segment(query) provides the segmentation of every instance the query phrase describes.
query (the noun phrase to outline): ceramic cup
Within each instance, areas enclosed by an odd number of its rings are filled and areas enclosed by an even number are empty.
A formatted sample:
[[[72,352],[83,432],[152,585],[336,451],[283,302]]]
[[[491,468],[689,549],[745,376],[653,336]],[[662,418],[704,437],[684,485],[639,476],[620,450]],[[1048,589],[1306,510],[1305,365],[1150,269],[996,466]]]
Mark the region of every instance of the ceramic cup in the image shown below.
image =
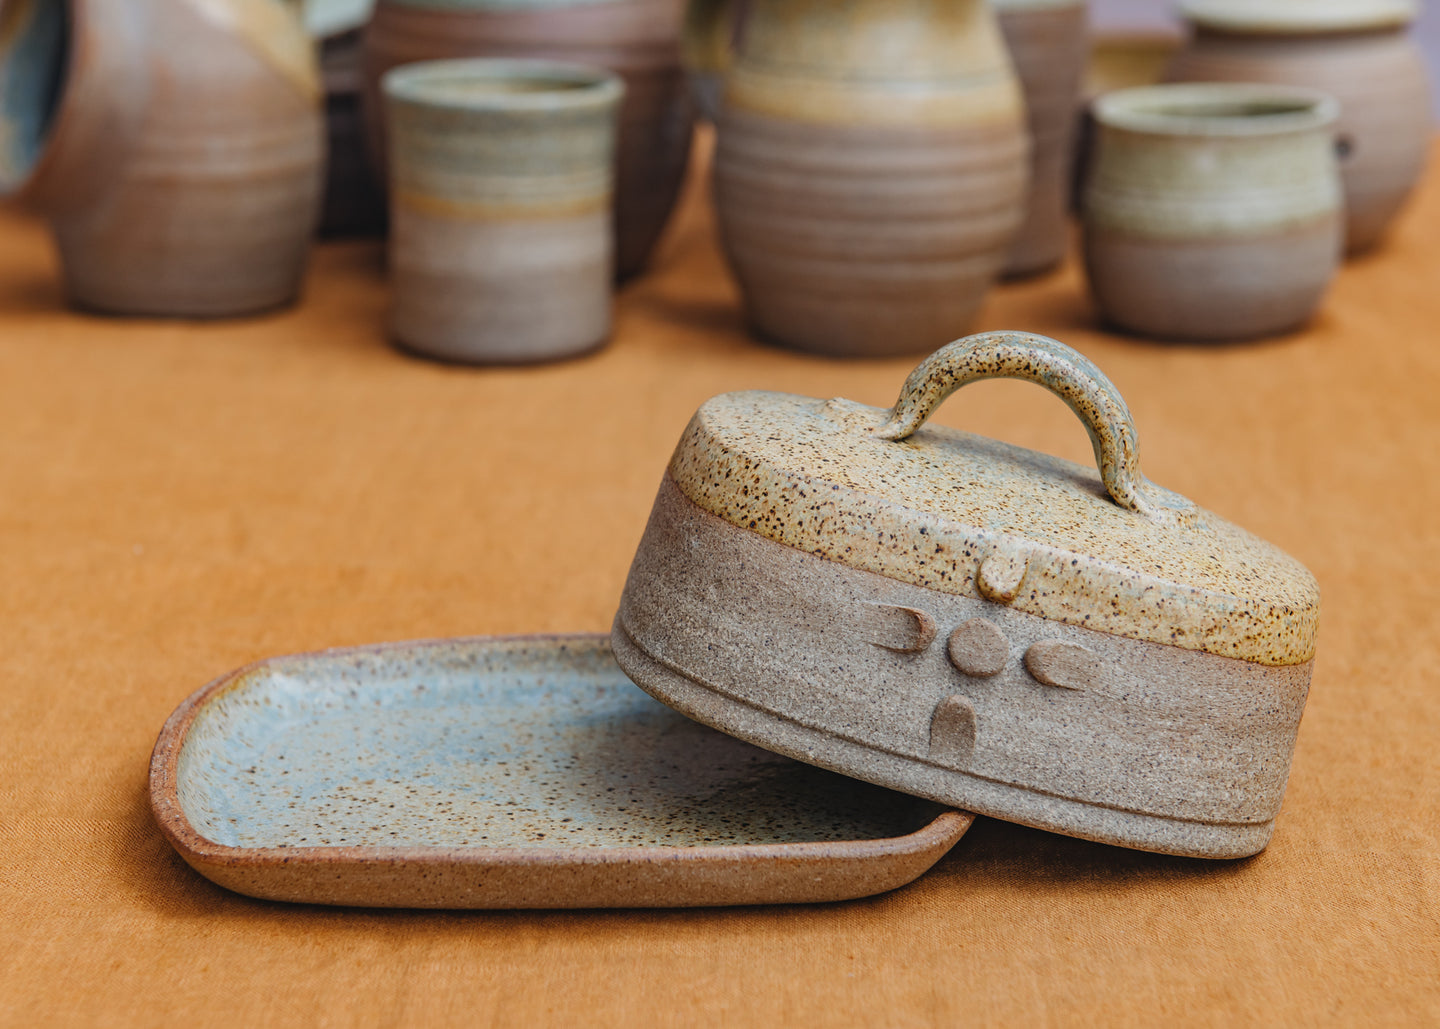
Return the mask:
[[[1338,104],[1324,94],[1291,87],[1233,84],[1161,85],[1120,91],[1099,98],[1093,106],[1097,132],[1082,200],[1085,261],[1093,294],[1103,314],[1118,326],[1145,335],[1167,339],[1224,341],[1277,333],[1299,326],[1314,312],[1341,259],[1344,211],[1333,136]]]
[[[404,348],[453,361],[512,363],[557,359],[593,349],[608,339],[611,322],[614,240],[611,216],[618,107],[625,87],[615,74],[578,65],[526,60],[464,59],[411,64],[389,71],[384,78],[392,224],[389,252],[393,288],[391,333]]]
[[[677,200],[689,159],[693,113],[681,68],[679,41],[684,0],[378,0],[364,34],[362,63],[367,121],[376,157],[384,151],[379,115],[379,78],[391,68],[416,61],[469,58],[516,58],[552,60],[602,67],[619,75],[625,83],[618,133],[615,200],[617,274],[622,280],[640,273],[648,263]]]

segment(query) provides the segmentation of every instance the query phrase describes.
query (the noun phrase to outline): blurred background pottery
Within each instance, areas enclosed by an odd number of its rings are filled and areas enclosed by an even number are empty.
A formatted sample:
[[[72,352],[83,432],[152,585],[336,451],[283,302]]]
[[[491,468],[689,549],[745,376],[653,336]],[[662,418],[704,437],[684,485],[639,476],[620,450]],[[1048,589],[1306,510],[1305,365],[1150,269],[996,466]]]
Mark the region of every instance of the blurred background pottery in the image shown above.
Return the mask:
[[[1409,0],[1190,0],[1181,6],[1195,33],[1167,73],[1172,81],[1270,82],[1314,88],[1333,95],[1340,103],[1339,133],[1347,214],[1347,249],[1355,254],[1376,245],[1420,178],[1431,141],[1431,101],[1422,54],[1407,30],[1418,8]]]
[[[722,244],[740,285],[751,327],[764,338],[801,350],[843,356],[880,356],[928,350],[967,331],[1004,262],[1023,217],[1029,159],[1023,100],[993,14],[984,0],[962,0],[941,6],[921,0],[855,0],[842,6],[815,0],[753,0],[726,80],[717,127],[714,193]],[[726,20],[691,11],[690,25],[724,24]],[[713,9],[725,0],[692,0]]]
[[[366,152],[362,99],[361,32],[373,9],[373,0],[307,0],[302,9],[306,28],[318,46],[324,96],[327,150],[326,179],[319,231],[322,237],[334,237],[382,234],[386,226],[385,194]]]
[[[1162,81],[1168,67],[1185,40],[1180,34],[1155,31],[1142,33],[1112,33],[1090,37],[1083,87],[1083,96],[1088,99],[1118,89],[1157,84]]]
[[[717,121],[725,77],[733,58],[733,50],[748,10],[749,0],[730,0],[724,3],[687,3],[682,39],[682,62],[697,115],[712,123]]]
[[[294,9],[272,0],[8,0],[0,41],[0,104],[4,117],[0,188],[49,218],[58,245],[67,295],[75,305],[110,313],[205,317],[238,315],[283,305],[297,296],[317,212],[323,155],[319,81],[311,44]]]
[[[451,361],[514,363],[555,359],[594,349],[608,338],[611,320],[614,245],[612,211],[617,114],[624,88],[620,78],[600,69],[550,62],[492,59],[459,60],[416,63],[388,72],[383,80],[389,148],[391,229],[389,249],[393,294],[390,329],[405,348]]]
[[[991,0],[1023,89],[1032,144],[1030,186],[1025,220],[1012,246],[1004,272],[1008,275],[1028,275],[1044,271],[1060,263],[1067,249],[1069,196],[1077,132],[1076,114],[1088,52],[1087,12],[1085,0]]]
[[[1094,102],[1097,133],[1083,199],[1084,251],[1091,289],[1104,316],[1124,329],[1158,338],[1221,341],[1261,336],[1295,328],[1311,316],[1338,266],[1343,238],[1342,198],[1333,142],[1336,103],[1324,94],[1279,85],[1196,84],[1147,87],[1110,93]]]
[[[382,154],[379,96],[380,75],[401,64],[430,59],[470,57],[540,58],[598,66],[619,74],[625,83],[618,156],[616,199],[617,274],[624,279],[642,270],[672,211],[687,165],[690,147],[692,110],[680,63],[679,44],[683,0],[379,0],[364,38],[365,99],[374,153]]]

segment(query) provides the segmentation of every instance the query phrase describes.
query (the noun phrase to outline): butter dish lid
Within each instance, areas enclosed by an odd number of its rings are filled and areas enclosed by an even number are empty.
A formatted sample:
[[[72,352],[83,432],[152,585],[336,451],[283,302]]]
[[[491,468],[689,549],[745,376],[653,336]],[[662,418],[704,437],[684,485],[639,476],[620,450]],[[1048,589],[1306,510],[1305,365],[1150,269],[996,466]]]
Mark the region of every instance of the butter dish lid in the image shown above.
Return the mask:
[[[677,485],[697,506],[740,528],[805,552],[943,593],[982,598],[1062,623],[1271,666],[1301,664],[1313,659],[1319,607],[1319,589],[1308,569],[1280,549],[1144,478],[1139,468],[1137,435],[1129,412],[1116,388],[1087,358],[1056,340],[1027,333],[999,332],[968,337],[942,348],[915,368],[890,412],[842,399],[825,400],[767,392],[724,393],[701,406],[684,432],[669,469]],[[1063,399],[1085,423],[1100,472],[1028,449],[924,422],[941,402],[962,385],[987,378],[1016,378],[1038,383]]]

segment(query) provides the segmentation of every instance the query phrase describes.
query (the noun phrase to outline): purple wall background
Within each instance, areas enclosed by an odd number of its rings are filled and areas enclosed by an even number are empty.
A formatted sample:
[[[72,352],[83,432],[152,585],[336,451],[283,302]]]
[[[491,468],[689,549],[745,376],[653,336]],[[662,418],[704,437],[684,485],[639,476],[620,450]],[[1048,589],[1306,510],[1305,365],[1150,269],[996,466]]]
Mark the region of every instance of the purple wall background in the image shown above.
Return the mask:
[[[1162,29],[1179,26],[1173,14],[1173,4],[1168,0],[1091,0],[1091,23],[1098,31],[1126,29]],[[1426,53],[1430,71],[1431,88],[1437,117],[1440,117],[1440,4],[1433,2],[1422,2],[1422,15],[1414,29]]]

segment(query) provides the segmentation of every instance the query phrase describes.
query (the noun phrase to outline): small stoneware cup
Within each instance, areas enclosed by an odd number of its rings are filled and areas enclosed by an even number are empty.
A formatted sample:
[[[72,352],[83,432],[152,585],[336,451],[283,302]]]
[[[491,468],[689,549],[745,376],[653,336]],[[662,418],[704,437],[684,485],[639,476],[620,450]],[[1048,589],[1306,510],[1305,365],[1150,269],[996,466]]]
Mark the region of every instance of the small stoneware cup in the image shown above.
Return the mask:
[[[1120,327],[1149,337],[1223,342],[1292,330],[1310,318],[1339,264],[1343,243],[1343,205],[1333,130],[1338,111],[1335,101],[1322,93],[1286,86],[1233,84],[1166,85],[1125,90],[1101,96],[1093,105],[1097,132],[1083,195],[1084,255],[1092,293],[1104,316]]]
[[[441,359],[475,363],[517,363],[557,359],[588,351],[606,342],[611,328],[614,239],[611,217],[618,105],[624,88],[615,74],[582,66],[540,61],[468,59],[416,63],[391,70],[384,77],[392,221],[389,257],[393,288],[391,332],[402,347]]]

